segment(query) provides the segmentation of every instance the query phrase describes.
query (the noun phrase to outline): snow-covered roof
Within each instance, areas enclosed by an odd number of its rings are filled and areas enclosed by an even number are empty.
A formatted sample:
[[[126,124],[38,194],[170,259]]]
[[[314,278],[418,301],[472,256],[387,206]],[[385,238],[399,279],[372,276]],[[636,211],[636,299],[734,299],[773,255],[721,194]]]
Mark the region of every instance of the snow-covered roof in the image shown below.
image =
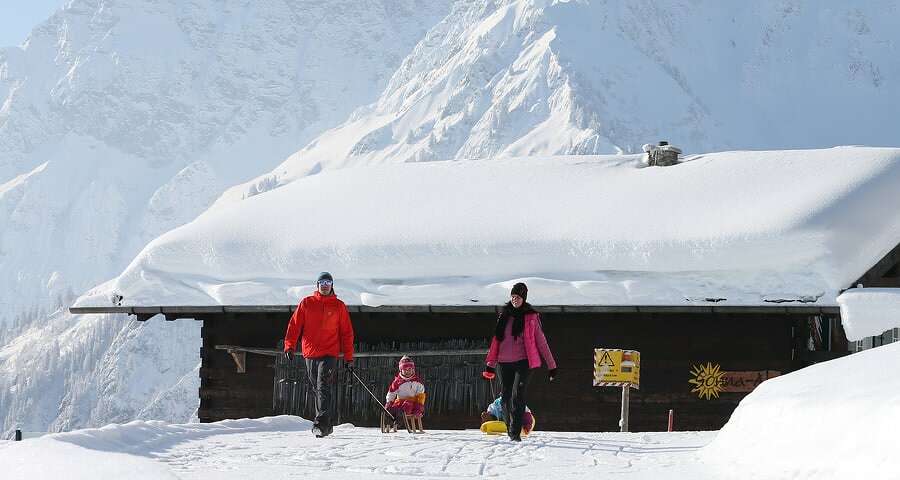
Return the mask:
[[[123,305],[217,305],[290,304],[311,291],[317,274],[324,269],[334,273],[337,293],[350,305],[466,305],[503,303],[515,281],[527,281],[532,304],[581,305],[766,305],[770,302],[797,301],[833,306],[839,290],[848,287],[900,241],[900,209],[896,208],[900,183],[900,149],[841,147],[821,150],[724,152],[689,156],[677,166],[640,168],[640,156],[578,156],[452,161],[350,168],[311,175],[239,202],[224,203],[148,244],[120,276],[81,297],[75,306],[108,306],[113,293],[124,296]]]
[[[846,291],[837,298],[841,313],[842,323],[849,340],[860,340],[866,337],[880,335],[891,328],[900,328],[900,288],[855,288]]]

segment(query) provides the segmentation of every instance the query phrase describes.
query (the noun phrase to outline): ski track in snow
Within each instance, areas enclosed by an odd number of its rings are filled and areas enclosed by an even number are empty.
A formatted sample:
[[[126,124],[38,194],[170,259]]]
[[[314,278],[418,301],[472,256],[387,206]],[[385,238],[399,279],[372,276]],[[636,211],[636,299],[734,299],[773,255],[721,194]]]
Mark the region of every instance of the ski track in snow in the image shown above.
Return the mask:
[[[536,432],[519,444],[512,443],[504,436],[485,436],[476,431],[430,431],[423,435],[395,434],[384,435],[374,428],[358,428],[347,425],[337,427],[333,436],[318,440],[306,432],[261,432],[222,434],[174,443],[147,454],[169,467],[174,474],[183,479],[263,478],[389,478],[404,477],[427,478],[546,478],[548,474],[569,478],[614,474],[619,478],[635,479],[654,478],[688,478],[699,480],[724,477],[696,459],[696,451],[712,439],[714,432],[700,432],[637,434]]]

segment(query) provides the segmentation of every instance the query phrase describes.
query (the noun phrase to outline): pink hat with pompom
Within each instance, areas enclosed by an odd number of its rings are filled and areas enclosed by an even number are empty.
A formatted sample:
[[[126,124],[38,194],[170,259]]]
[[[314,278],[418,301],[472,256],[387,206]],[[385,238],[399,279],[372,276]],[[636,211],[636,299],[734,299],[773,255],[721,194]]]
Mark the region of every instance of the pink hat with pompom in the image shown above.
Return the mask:
[[[415,364],[412,359],[408,356],[404,355],[400,360],[398,366],[400,370],[402,370],[406,368],[410,368],[415,369]]]

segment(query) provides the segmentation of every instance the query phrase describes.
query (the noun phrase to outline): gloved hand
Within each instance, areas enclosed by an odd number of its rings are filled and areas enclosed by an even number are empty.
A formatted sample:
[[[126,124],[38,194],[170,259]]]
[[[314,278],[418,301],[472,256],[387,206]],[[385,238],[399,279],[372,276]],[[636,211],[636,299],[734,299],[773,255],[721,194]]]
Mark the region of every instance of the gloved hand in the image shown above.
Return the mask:
[[[350,361],[345,361],[345,368],[349,373],[353,373],[355,371],[355,367],[354,363],[351,359]]]
[[[487,365],[482,373],[482,377],[487,380],[491,380],[495,378],[496,374],[496,370],[495,368]]]
[[[292,363],[294,354],[292,350],[288,349],[287,349],[283,351],[282,356],[283,361],[287,363]]]
[[[553,382],[556,376],[557,372],[557,368],[553,368],[555,369],[550,369],[548,372],[549,381],[552,382]]]

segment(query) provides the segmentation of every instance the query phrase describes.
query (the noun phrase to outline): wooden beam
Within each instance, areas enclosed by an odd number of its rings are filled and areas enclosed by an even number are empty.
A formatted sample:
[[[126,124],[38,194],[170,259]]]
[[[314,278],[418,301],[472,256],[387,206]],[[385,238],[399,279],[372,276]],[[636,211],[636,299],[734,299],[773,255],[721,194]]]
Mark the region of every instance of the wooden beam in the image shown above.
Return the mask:
[[[712,306],[700,306],[693,305],[689,306],[637,306],[637,311],[641,313],[711,313],[713,308]]]
[[[429,310],[433,313],[486,313],[491,312],[496,313],[499,307],[496,305],[432,305]]]
[[[562,305],[544,305],[536,307],[541,313],[562,313],[564,308]]]
[[[402,305],[386,305],[384,306],[359,306],[359,312],[398,313],[429,313],[429,305],[412,305],[408,306]]]
[[[637,307],[633,306],[620,306],[598,305],[573,305],[571,306],[567,305],[562,307],[562,311],[565,313],[633,313],[637,312]],[[541,306],[535,307],[540,310]]]
[[[269,348],[247,347],[231,345],[215,345],[215,350],[224,350],[229,353],[234,352],[246,352],[269,356],[277,356],[282,354],[282,351],[278,349]]]
[[[246,373],[246,351],[228,350],[228,352],[234,360],[237,368],[237,373]]]
[[[872,287],[879,286],[880,281],[888,271],[900,262],[900,242],[897,245],[867,271],[860,276],[849,288],[855,287],[859,284],[863,284],[864,287]]]
[[[191,314],[189,315],[200,314],[221,313],[225,311],[225,307],[221,306],[161,306],[162,313],[169,314]]]
[[[225,313],[280,313],[284,312],[289,313],[293,312],[297,305],[246,305],[242,306],[230,305],[221,307]]]
[[[459,350],[431,350],[411,351],[389,352],[354,352],[354,357],[365,358],[378,357],[399,358],[404,355],[421,356],[451,356],[486,355],[488,351],[481,349],[461,349]],[[233,356],[236,352],[247,353],[251,353],[268,356],[278,356],[283,353],[281,350],[268,348],[249,347],[230,345],[215,345],[215,350],[224,350]],[[344,353],[339,353],[338,356],[342,357]]]
[[[116,313],[133,314],[133,307],[129,306],[110,306],[108,307],[70,307],[69,312],[73,314],[112,314]]]

